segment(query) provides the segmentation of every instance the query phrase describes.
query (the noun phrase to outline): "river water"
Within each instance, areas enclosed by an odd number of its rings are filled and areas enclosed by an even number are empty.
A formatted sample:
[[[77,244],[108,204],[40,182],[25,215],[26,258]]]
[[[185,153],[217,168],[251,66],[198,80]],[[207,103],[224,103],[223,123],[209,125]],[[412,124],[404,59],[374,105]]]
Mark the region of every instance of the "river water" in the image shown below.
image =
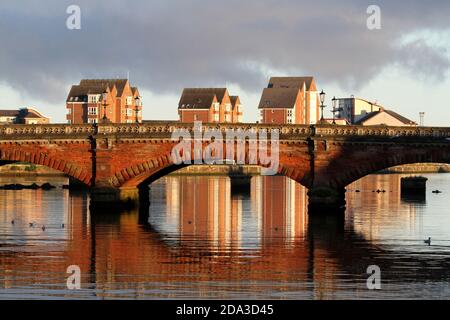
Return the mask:
[[[450,193],[450,174],[428,174],[426,199],[403,199],[400,194],[400,174],[368,176],[347,187],[347,209],[344,218],[308,216],[306,189],[286,177],[253,177],[248,184],[237,186],[227,177],[187,176],[167,176],[152,184],[150,190],[150,207],[116,214],[105,212],[89,212],[89,197],[88,193],[64,190],[60,187],[68,181],[64,178],[51,178],[50,182],[59,187],[49,191],[38,190],[0,191],[0,299],[154,299],[158,298],[271,299],[446,299],[450,297],[450,213],[448,197]],[[67,289],[67,268],[72,265],[80,266],[81,274],[81,290]],[[374,264],[380,268],[381,290],[369,290],[367,267]],[[0,184],[46,182],[50,178],[0,178]],[[431,246],[423,242],[431,236]],[[440,194],[431,193],[436,189],[442,190]]]

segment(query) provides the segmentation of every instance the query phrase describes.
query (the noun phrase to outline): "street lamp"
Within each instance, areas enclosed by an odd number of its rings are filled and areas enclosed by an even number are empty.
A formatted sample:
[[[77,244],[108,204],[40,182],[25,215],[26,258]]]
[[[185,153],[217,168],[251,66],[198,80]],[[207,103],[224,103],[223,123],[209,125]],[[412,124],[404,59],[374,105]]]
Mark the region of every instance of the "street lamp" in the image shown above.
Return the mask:
[[[343,109],[344,108],[337,107],[337,103],[339,99],[337,99],[334,97],[333,96],[332,102],[333,110],[332,108],[333,118],[333,122],[331,123],[336,124],[336,118],[335,114],[338,112],[342,111]]]
[[[135,120],[137,124],[139,123],[138,116],[139,110],[138,106],[139,108],[140,97],[136,97],[135,100]]]
[[[320,94],[319,94],[321,105],[320,104],[321,112],[321,117],[320,121],[323,122],[324,120],[324,109],[326,106],[324,105],[326,94],[323,90],[322,90]]]
[[[335,113],[337,112],[336,108],[337,98],[336,100],[335,95],[332,100],[332,106],[333,120],[332,124],[336,124],[335,117]]]
[[[106,114],[107,100],[107,92],[106,92],[102,94],[103,112],[104,110],[103,115],[102,122],[107,123],[105,122],[109,122],[108,121]]]

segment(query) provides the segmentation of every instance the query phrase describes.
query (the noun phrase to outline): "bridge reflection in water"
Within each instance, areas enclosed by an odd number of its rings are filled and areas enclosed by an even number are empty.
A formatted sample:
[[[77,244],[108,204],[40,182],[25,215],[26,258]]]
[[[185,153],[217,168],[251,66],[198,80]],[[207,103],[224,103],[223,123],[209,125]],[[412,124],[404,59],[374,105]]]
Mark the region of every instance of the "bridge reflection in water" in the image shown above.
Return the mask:
[[[365,178],[350,186],[347,196],[348,208],[345,219],[307,215],[306,189],[286,177],[252,177],[249,195],[233,192],[229,178],[221,177],[166,177],[152,184],[150,194],[150,206],[148,210],[124,212],[120,214],[89,213],[88,195],[59,189],[47,192],[19,191],[24,201],[17,202],[15,191],[0,190],[0,297],[148,298],[168,297],[201,298],[337,298],[374,297],[385,298],[415,294],[414,290],[402,291],[405,287],[422,286],[432,279],[436,285],[426,294],[440,296],[449,293],[445,286],[450,277],[450,251],[444,247],[436,247],[429,251],[417,238],[424,236],[419,231],[427,204],[422,203],[414,204],[401,201],[398,193],[399,175],[376,175]],[[383,292],[368,291],[366,287],[366,267],[371,264],[377,264],[383,269]],[[83,275],[81,291],[66,291],[66,267],[73,264],[80,265]],[[377,188],[387,189],[384,195],[371,192]],[[39,226],[44,224],[48,227],[44,233]],[[34,221],[35,227],[29,228],[28,221]]]

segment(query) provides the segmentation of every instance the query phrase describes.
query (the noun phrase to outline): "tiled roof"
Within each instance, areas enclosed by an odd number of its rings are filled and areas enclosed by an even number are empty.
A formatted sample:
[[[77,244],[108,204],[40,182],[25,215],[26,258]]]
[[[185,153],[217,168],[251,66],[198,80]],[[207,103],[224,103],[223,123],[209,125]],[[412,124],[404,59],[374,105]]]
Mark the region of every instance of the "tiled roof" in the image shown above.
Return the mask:
[[[183,91],[182,96],[180,100],[182,99],[185,94],[215,94],[217,98],[218,102],[222,102],[226,93],[227,93],[227,89],[225,88],[185,88]]]
[[[293,108],[296,102],[298,96],[300,92],[298,88],[264,88],[259,105],[258,109],[265,108]]]
[[[112,91],[114,87],[116,88],[118,97],[122,96],[124,90],[127,84],[128,80],[126,79],[82,79],[79,85],[72,86],[67,99],[67,102],[87,102],[87,95],[92,94],[100,94]]]
[[[0,117],[15,117],[15,116],[19,115],[19,110],[0,110]]]
[[[118,96],[122,96],[125,87],[128,81],[127,79],[82,79],[80,82],[80,86],[97,87],[102,87],[106,88],[107,86],[112,92],[112,89],[115,85],[118,92],[117,94]]]
[[[312,76],[307,76],[305,77],[271,77],[269,81],[269,88],[294,88],[301,89],[302,87],[305,82],[306,90],[310,90],[314,79]]]
[[[240,102],[240,100],[239,96],[230,96],[230,100],[233,107],[235,106],[237,102]]]
[[[179,105],[179,109],[210,109],[213,103],[217,102],[217,98],[215,94],[213,93],[205,93],[203,94],[197,93],[193,94],[183,94],[180,100]]]
[[[28,108],[23,108],[16,110],[0,110],[0,116],[3,117],[9,117],[30,118],[48,118],[40,113],[40,112],[31,107],[26,107]]]

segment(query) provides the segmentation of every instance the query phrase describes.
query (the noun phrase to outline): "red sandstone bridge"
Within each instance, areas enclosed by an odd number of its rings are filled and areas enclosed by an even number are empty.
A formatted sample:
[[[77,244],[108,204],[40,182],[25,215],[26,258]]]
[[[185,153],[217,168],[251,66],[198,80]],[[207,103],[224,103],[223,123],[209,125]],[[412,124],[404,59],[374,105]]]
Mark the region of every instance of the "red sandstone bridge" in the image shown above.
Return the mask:
[[[0,162],[4,164],[19,161],[43,165],[61,171],[91,188],[91,203],[100,205],[128,201],[138,201],[140,187],[148,186],[152,181],[181,167],[174,164],[171,155],[172,150],[180,141],[172,139],[172,133],[181,129],[193,132],[193,125],[174,122],[153,122],[145,124],[117,124],[81,125],[58,124],[52,125],[8,125],[0,126]],[[350,126],[316,125],[312,126],[302,125],[222,124],[203,124],[203,130],[219,130],[223,132],[227,130],[279,130],[279,164],[277,172],[293,179],[309,189],[309,201],[311,205],[319,205],[342,206],[345,202],[345,187],[364,176],[392,166],[419,162],[438,163],[450,163],[450,128],[424,127]],[[245,143],[245,159],[249,160],[251,138],[246,138]],[[211,143],[210,139],[202,138],[201,144],[205,146]],[[193,150],[191,159],[196,159]]]

